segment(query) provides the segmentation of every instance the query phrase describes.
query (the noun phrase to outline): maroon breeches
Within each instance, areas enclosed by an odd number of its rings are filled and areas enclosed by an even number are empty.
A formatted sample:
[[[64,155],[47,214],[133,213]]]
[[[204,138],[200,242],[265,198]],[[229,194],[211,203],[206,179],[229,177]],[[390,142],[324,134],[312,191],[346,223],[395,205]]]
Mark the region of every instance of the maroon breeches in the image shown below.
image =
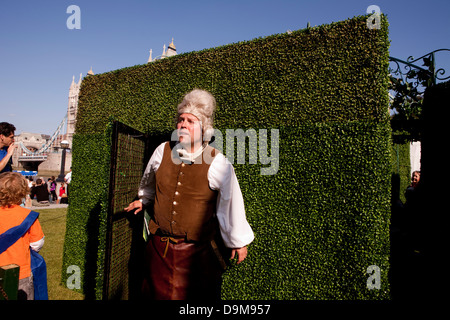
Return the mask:
[[[151,235],[146,246],[144,278],[142,289],[144,296],[151,299],[162,300],[215,300],[220,299],[222,276],[223,271],[211,247],[210,243],[187,242],[183,239],[177,238],[172,238],[155,235]]]

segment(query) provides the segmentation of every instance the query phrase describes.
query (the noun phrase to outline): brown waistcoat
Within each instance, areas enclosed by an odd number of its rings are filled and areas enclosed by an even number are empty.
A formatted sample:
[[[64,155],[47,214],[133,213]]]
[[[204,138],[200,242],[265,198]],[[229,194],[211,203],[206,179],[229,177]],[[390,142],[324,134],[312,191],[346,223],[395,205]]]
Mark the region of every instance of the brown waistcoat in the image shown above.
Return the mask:
[[[217,191],[210,189],[207,175],[211,161],[205,162],[203,158],[200,164],[198,159],[192,164],[181,163],[179,164],[172,162],[172,151],[170,143],[166,143],[161,164],[156,172],[156,191],[154,207],[154,214],[149,224],[149,231],[154,235],[159,228],[162,234],[175,237],[182,237],[188,240],[199,241],[207,241],[211,240],[217,227],[217,221],[215,217],[217,195]],[[213,157],[216,155],[217,150],[208,145],[201,156],[207,152]]]

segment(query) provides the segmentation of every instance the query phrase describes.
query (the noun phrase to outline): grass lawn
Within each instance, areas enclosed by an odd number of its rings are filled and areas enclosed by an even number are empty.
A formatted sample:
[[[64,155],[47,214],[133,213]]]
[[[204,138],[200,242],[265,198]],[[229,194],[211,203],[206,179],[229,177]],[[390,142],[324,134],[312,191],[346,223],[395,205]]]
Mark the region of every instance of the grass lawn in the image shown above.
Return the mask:
[[[45,243],[40,253],[45,259],[47,267],[47,276],[49,300],[84,300],[84,295],[78,292],[68,289],[65,284],[61,283],[63,249],[66,226],[66,218],[67,208],[54,209],[42,209],[34,210],[40,212],[39,220],[45,235]]]

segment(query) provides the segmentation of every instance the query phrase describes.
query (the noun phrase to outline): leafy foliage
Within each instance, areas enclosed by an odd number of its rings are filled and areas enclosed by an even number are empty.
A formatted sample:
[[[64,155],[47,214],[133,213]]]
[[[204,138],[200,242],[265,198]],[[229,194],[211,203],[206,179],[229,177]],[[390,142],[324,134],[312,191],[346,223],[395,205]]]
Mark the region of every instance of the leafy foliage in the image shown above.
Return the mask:
[[[276,175],[268,176],[260,175],[261,164],[234,164],[245,200],[247,216],[257,238],[249,247],[249,257],[244,263],[233,267],[224,274],[223,299],[381,299],[389,297],[388,283],[390,174],[391,145],[388,106],[388,50],[387,21],[383,16],[380,30],[366,28],[366,17],[356,17],[345,21],[331,24],[175,56],[144,65],[131,67],[85,78],[81,88],[73,160],[74,192],[69,211],[65,258],[66,265],[85,263],[88,244],[86,238],[88,220],[99,220],[92,225],[98,237],[96,244],[97,269],[89,274],[96,277],[97,297],[101,297],[102,270],[108,183],[108,122],[113,118],[152,136],[173,130],[177,104],[185,93],[196,87],[211,91],[219,103],[214,124],[217,129],[279,129],[279,169]],[[366,268],[375,264],[382,269],[380,290],[368,290]],[[84,183],[96,179],[94,185]]]
[[[398,67],[391,70],[393,74],[390,74],[389,88],[395,94],[390,105],[391,110],[395,111],[395,120],[417,120],[421,119],[423,101],[425,90],[435,84],[437,74],[435,68],[432,54],[428,56],[424,56],[415,60],[413,57],[409,57],[407,62],[403,62],[399,63],[394,60]],[[421,58],[423,62],[422,66],[417,66],[411,63],[420,60]],[[410,63],[403,66],[407,71],[403,72],[400,65],[404,63]],[[442,50],[449,50],[447,49],[439,49]]]

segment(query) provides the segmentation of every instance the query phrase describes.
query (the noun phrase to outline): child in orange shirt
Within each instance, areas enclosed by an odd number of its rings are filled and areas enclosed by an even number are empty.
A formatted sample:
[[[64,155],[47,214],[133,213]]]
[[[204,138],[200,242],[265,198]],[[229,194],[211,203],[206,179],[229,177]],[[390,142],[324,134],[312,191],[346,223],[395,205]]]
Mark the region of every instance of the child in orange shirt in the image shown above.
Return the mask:
[[[33,278],[32,278],[30,262],[30,248],[38,252],[42,247],[44,243],[44,234],[37,218],[33,224],[23,236],[0,255],[0,266],[12,264],[16,264],[20,266],[19,279],[19,287],[18,298],[33,300],[34,296]],[[24,199],[29,192],[28,183],[19,173],[9,172],[0,174],[0,235],[12,227],[20,225],[28,215],[31,210],[21,207],[22,199]]]

